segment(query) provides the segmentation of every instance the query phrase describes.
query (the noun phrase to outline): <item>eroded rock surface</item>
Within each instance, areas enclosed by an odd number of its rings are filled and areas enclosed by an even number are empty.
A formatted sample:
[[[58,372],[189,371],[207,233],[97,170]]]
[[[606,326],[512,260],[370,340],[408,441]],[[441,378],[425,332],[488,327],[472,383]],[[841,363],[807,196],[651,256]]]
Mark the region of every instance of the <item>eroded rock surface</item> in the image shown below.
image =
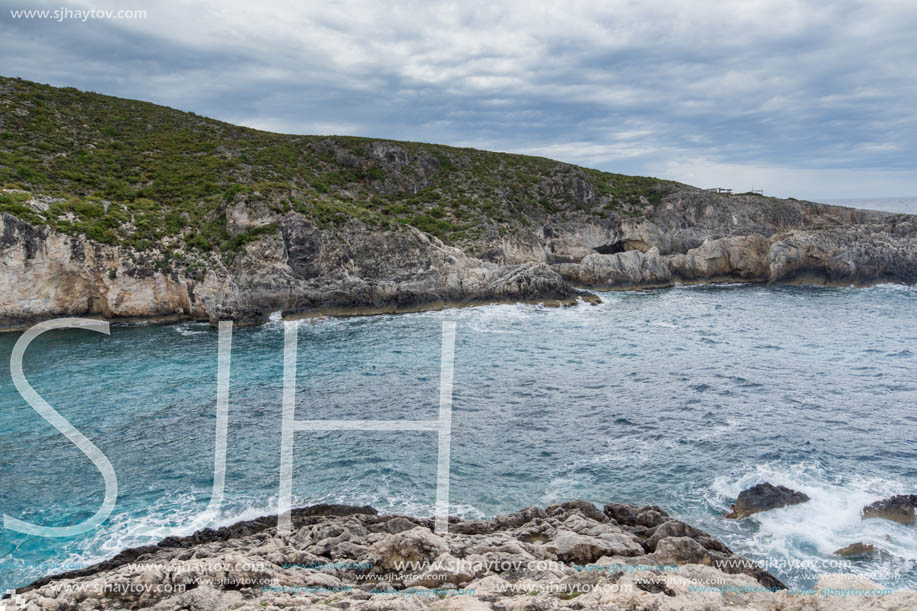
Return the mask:
[[[603,511],[581,500],[543,508],[533,507],[489,521],[451,519],[449,534],[434,534],[432,519],[378,514],[373,508],[323,505],[293,511],[291,533],[279,534],[272,516],[128,551],[98,566],[39,581],[14,593],[22,609],[76,611],[149,608],[162,611],[240,609],[352,609],[395,610],[432,609],[513,610],[572,609],[689,610],[748,609],[780,611],[915,608],[917,593],[906,590],[887,595],[835,597],[786,591],[780,581],[696,528],[669,517],[660,507],[608,504]],[[816,587],[858,588],[865,592],[879,586],[855,577],[824,576]],[[719,587],[696,587],[700,583]]]

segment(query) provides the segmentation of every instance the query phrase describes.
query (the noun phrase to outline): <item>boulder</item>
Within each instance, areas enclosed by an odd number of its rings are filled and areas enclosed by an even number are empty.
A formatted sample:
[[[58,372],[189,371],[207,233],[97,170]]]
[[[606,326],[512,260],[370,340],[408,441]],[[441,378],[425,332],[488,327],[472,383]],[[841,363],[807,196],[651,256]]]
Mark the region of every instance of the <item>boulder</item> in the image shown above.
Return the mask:
[[[545,513],[549,516],[555,517],[560,516],[567,516],[574,512],[578,512],[585,517],[598,522],[603,522],[607,520],[607,516],[593,504],[589,502],[581,500],[575,500],[566,502],[553,504],[545,509]]]
[[[619,524],[623,526],[635,526],[637,513],[639,509],[636,505],[630,504],[613,503],[604,505],[604,513],[610,518],[614,520]]]
[[[431,563],[429,567],[421,574],[405,583],[409,587],[417,587],[434,588],[441,587],[445,582],[461,586],[480,576],[474,570],[474,563],[470,561],[464,562],[448,553],[444,553]],[[484,573],[483,568],[479,573]]]
[[[835,555],[852,557],[861,556],[869,556],[875,551],[875,547],[870,544],[865,544],[861,542],[857,542],[835,551]]]
[[[775,486],[765,481],[741,492],[732,507],[732,511],[723,516],[732,519],[739,519],[760,512],[806,502],[810,499],[803,493],[795,491],[783,486]]]
[[[591,254],[585,257],[578,263],[565,263],[552,266],[564,279],[577,285],[601,289],[605,288],[656,287],[673,286],[672,275],[659,253],[659,249],[654,247],[645,252],[634,250],[613,254]]]
[[[701,281],[731,281],[735,280],[758,281],[767,281],[770,271],[767,257],[770,244],[768,239],[758,233],[745,236],[738,236],[713,240],[707,239],[698,247],[690,250],[684,254],[677,254],[666,257],[665,261],[671,271],[673,277],[690,282]]]
[[[391,534],[396,534],[410,530],[418,526],[417,524],[406,518],[401,516],[397,516],[381,524],[381,527],[384,532]]]
[[[606,504],[604,507],[604,514],[615,521],[622,526],[635,528],[640,527],[649,528],[653,528],[667,521],[669,517],[667,513],[659,507],[654,505],[640,507],[630,504]]]
[[[731,553],[728,547],[723,544],[712,537],[708,533],[677,520],[668,520],[654,529],[653,534],[647,539],[643,541],[643,545],[647,552],[654,552],[659,542],[664,539],[671,537],[689,537],[695,540],[706,549],[726,553]]]
[[[903,524],[912,524],[915,520],[915,507],[917,507],[917,495],[897,495],[877,501],[863,508],[862,513],[862,519],[875,518],[881,518],[897,522]]]
[[[668,537],[658,542],[655,553],[657,564],[664,565],[703,564],[710,564],[711,558],[707,550],[699,543],[690,537]]]
[[[373,545],[373,554],[379,560],[378,565],[386,569],[393,569],[402,562],[429,562],[449,551],[448,545],[440,536],[436,535],[426,528],[418,526],[410,530],[388,536]]]
[[[657,506],[646,506],[637,511],[636,522],[637,526],[641,526],[649,528],[654,528],[666,522],[668,518],[668,514]]]

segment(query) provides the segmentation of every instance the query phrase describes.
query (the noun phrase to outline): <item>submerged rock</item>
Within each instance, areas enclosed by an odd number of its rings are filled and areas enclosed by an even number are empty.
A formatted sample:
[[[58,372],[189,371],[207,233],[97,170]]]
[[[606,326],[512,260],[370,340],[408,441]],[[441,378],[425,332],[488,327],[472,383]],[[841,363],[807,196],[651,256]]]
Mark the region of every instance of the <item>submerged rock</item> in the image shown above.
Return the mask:
[[[881,518],[897,522],[903,524],[911,524],[915,522],[915,508],[917,508],[917,495],[897,495],[877,501],[863,508],[862,513],[862,519],[875,518]]]
[[[809,497],[803,493],[779,485],[775,486],[765,481],[741,492],[732,507],[732,511],[723,516],[732,519],[739,519],[760,512],[809,501]]]

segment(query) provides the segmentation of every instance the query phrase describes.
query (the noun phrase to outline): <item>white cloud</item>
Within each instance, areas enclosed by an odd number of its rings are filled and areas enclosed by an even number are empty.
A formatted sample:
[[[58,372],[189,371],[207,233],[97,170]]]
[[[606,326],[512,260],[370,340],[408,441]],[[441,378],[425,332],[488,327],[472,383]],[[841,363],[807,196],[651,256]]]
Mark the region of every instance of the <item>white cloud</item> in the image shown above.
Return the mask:
[[[584,0],[434,2],[411,0],[384,3],[368,0],[248,2],[172,0],[147,6],[148,19],[66,24],[0,22],[0,52],[11,74],[146,99],[267,129],[354,133],[450,143],[492,143],[493,148],[555,156],[569,161],[648,174],[709,177],[728,167],[750,177],[765,176],[786,190],[819,183],[833,189],[834,173],[890,171],[889,181],[917,194],[917,184],[903,179],[917,155],[917,3],[906,0],[869,4],[812,0],[766,0],[754,2],[619,0],[598,3]],[[121,0],[81,1],[72,6],[121,10]],[[865,178],[852,197],[887,183]],[[809,174],[780,182],[781,167]],[[694,164],[711,163],[705,172]]]
[[[871,197],[891,197],[910,196],[917,192],[917,171],[893,171],[869,169],[804,169],[774,166],[761,166],[723,163],[701,158],[662,162],[655,174],[704,188],[725,187],[740,192],[759,189],[772,196],[789,197],[819,201],[860,197],[864,193]]]

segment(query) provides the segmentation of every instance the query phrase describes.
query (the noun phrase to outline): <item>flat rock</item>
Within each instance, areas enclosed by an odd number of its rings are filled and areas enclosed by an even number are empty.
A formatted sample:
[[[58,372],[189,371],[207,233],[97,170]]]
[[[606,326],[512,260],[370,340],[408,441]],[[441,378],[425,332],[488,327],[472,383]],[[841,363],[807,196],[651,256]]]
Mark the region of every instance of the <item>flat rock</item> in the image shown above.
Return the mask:
[[[561,531],[545,548],[563,562],[583,565],[591,563],[603,556],[638,556],[644,553],[643,547],[631,536],[620,533],[611,533],[600,536],[587,536],[568,531]]]

